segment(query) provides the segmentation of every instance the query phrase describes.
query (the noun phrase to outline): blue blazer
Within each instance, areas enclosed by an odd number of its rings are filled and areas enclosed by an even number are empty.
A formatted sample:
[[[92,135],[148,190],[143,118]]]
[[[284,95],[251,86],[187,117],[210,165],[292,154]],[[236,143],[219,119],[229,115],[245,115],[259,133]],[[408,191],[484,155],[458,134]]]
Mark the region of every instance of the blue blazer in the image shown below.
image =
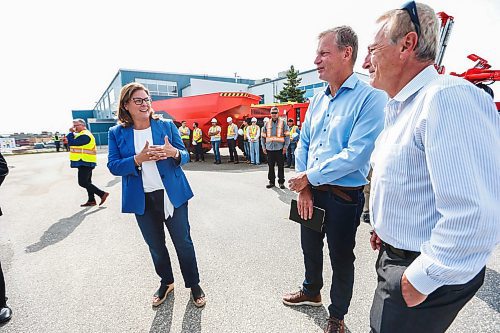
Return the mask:
[[[141,172],[137,170],[133,157],[135,153],[133,127],[124,127],[121,125],[117,125],[109,129],[108,138],[108,160],[107,167],[113,175],[122,176],[122,212],[127,213],[144,214],[145,208],[145,197]],[[155,162],[169,198],[175,208],[179,207],[193,197],[193,193],[181,166],[189,161],[189,154],[186,150],[180,136],[178,129],[172,121],[160,119],[157,120],[151,119],[151,126],[153,141],[153,145],[164,145],[166,135],[171,144],[180,151],[181,160],[178,162],[172,158]]]

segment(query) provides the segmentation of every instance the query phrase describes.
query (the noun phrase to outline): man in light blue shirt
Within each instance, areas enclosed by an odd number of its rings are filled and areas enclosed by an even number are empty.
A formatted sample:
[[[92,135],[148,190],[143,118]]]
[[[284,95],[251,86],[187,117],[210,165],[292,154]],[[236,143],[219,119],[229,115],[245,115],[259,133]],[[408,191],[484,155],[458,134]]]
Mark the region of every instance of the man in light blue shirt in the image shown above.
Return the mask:
[[[321,33],[315,61],[320,79],[327,81],[330,85],[325,90],[315,95],[311,101],[303,123],[299,143],[295,152],[296,158],[295,164],[298,174],[289,181],[290,189],[299,193],[298,198],[298,208],[300,216],[309,220],[312,216],[313,205],[326,210],[323,232],[317,232],[301,225],[301,243],[304,256],[305,278],[302,290],[283,296],[283,302],[288,305],[306,305],[321,306],[321,289],[323,285],[322,271],[323,265],[323,240],[326,233],[333,272],[330,292],[331,304],[328,308],[330,316],[325,332],[344,332],[344,316],[347,312],[351,300],[354,280],[354,257],[355,236],[364,202],[363,187],[367,182],[366,178],[369,168],[369,158],[374,146],[375,141],[383,126],[383,109],[387,99],[384,93],[359,80],[353,70],[357,52],[357,36],[350,27],[342,26]]]
[[[424,4],[411,2],[403,8],[387,12],[377,20],[378,28],[363,67],[369,70],[372,86],[386,91],[390,98],[386,108],[385,128],[377,140],[371,161],[373,168],[370,208],[374,231],[371,238],[372,247],[380,252],[377,262],[378,284],[371,309],[370,324],[373,333],[384,332],[445,332],[464,305],[472,298],[483,282],[486,263],[499,241],[500,165],[500,120],[491,97],[464,79],[438,74],[433,65],[437,50],[438,21],[432,8]],[[466,326],[459,331],[469,331]]]

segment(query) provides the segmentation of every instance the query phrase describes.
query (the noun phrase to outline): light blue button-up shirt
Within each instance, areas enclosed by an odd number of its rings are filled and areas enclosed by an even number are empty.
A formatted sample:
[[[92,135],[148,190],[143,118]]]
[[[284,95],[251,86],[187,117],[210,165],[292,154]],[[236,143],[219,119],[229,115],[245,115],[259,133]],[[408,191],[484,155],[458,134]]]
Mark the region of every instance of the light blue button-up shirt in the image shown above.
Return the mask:
[[[463,79],[446,75],[438,75],[432,64],[414,77],[387,105],[385,130],[379,135],[371,161],[373,168],[370,202],[373,225],[378,236],[384,241],[397,248],[421,252],[420,256],[406,269],[405,275],[416,289],[426,295],[443,285],[463,284],[471,280],[484,267],[500,238],[500,118],[489,95]]]
[[[309,182],[314,186],[325,184],[353,187],[367,184],[367,176],[369,169],[369,159],[373,149],[375,140],[383,128],[384,116],[383,111],[387,101],[387,95],[383,92],[373,88],[361,80],[353,73],[342,85],[333,97],[328,86],[325,91],[318,93],[312,98],[303,123],[299,142],[295,152],[296,160],[296,171],[301,172],[305,171]]]

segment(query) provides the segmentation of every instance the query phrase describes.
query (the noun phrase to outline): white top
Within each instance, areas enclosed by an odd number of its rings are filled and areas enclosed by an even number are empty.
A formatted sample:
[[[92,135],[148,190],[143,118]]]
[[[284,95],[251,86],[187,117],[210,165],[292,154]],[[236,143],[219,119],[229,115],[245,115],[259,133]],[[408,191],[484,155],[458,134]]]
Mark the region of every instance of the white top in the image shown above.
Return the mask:
[[[155,161],[147,161],[142,163],[142,176],[144,192],[149,193],[158,190],[164,190],[164,203],[165,219],[173,215],[174,209],[173,205],[169,199],[168,195],[163,183],[157,167]],[[151,146],[153,142],[152,135],[151,127],[148,128],[143,130],[134,130],[134,143],[135,153],[138,154],[142,151],[147,140]]]
[[[411,80],[387,105],[385,128],[376,141],[376,146],[371,159],[373,168],[370,202],[373,226],[382,240],[397,248],[421,252],[420,256],[407,268],[405,274],[414,287],[423,294],[429,294],[440,286],[462,284],[471,280],[485,265],[500,239],[499,205],[500,201],[500,153],[500,120],[491,97],[465,80],[447,75],[438,75],[432,64]]]

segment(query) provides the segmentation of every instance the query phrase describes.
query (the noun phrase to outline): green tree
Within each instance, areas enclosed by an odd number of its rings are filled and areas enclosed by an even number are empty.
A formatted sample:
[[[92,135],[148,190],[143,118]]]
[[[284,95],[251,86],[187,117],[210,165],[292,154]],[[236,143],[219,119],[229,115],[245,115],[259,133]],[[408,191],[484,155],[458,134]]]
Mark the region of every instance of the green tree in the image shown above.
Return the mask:
[[[276,95],[274,97],[281,102],[296,102],[300,103],[305,101],[304,96],[303,98],[304,91],[300,90],[297,88],[301,82],[301,78],[298,78],[299,70],[295,71],[294,67],[292,64],[289,70],[288,70],[286,75],[287,77],[287,82],[285,82],[283,89]]]

